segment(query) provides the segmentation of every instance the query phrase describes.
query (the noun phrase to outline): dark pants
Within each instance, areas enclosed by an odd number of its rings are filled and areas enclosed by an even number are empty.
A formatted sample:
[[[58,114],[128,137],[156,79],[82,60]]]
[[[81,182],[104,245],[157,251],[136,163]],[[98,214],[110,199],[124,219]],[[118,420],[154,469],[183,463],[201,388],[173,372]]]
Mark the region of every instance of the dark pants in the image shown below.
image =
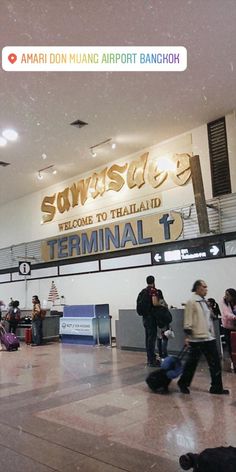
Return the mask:
[[[16,330],[18,325],[18,321],[14,320],[10,320],[9,323],[9,333],[13,333],[16,334]]]
[[[221,369],[221,365],[219,356],[217,348],[216,340],[209,340],[211,341],[197,342],[190,342],[188,356],[184,369],[183,373],[179,381],[182,384],[189,387],[191,383],[196,369],[202,353],[206,358],[208,364],[211,377],[211,385],[212,389],[221,391],[223,389],[222,380]]]
[[[147,356],[147,361],[148,363],[152,363],[154,362],[156,358],[155,351],[157,336],[157,325],[155,317],[152,315],[148,315],[144,317],[143,318],[143,325],[145,329],[145,340]]]
[[[38,317],[36,317],[32,322],[32,338],[33,344],[40,345],[42,342],[42,319]]]
[[[231,339],[231,331],[232,330],[224,328],[224,334],[226,345],[231,359],[232,361],[232,356]]]

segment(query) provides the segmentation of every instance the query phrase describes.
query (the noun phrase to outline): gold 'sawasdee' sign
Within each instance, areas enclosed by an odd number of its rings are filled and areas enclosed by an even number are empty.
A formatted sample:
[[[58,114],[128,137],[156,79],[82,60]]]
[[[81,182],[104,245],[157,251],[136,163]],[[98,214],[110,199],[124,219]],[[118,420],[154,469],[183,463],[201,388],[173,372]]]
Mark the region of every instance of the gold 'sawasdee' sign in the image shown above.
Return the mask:
[[[95,172],[87,178],[80,180],[65,188],[61,191],[44,197],[41,206],[41,210],[43,213],[43,222],[49,222],[53,220],[57,212],[63,214],[68,212],[77,206],[84,206],[89,198],[95,199],[99,196],[102,197],[108,191],[119,192],[125,184],[130,189],[136,188],[140,189],[147,182],[153,189],[157,189],[167,180],[169,176],[175,185],[180,186],[184,185],[189,181],[191,174],[189,159],[190,155],[186,153],[178,154],[174,154],[172,159],[175,166],[176,171],[165,171],[159,169],[156,160],[147,161],[150,153],[146,152],[137,159],[125,164],[121,165],[114,164],[110,167],[105,168],[99,172]]]
[[[129,249],[172,241],[178,239],[182,232],[183,226],[181,215],[177,212],[166,212],[133,219],[126,221],[104,225],[59,236],[46,240],[42,242],[42,260],[48,261],[93,255],[121,250]]]

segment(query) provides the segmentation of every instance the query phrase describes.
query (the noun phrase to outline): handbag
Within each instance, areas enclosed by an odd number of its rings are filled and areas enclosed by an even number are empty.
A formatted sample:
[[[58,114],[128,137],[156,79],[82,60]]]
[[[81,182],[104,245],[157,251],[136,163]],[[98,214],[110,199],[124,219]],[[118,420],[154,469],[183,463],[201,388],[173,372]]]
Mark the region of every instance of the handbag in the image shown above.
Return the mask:
[[[44,319],[46,316],[46,310],[45,309],[41,309],[40,314],[41,319]]]
[[[174,331],[171,329],[169,329],[164,332],[164,336],[168,338],[168,339],[172,339],[170,338],[174,339],[175,337]]]

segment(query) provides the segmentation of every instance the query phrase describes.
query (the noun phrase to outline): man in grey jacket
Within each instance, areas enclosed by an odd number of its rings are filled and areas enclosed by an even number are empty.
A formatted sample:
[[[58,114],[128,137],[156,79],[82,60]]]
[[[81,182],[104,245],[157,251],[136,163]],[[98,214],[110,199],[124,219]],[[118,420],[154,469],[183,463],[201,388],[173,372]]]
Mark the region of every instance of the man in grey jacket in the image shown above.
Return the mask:
[[[207,284],[202,280],[197,280],[194,284],[192,289],[193,295],[191,299],[186,303],[184,318],[184,330],[187,336],[187,342],[189,345],[188,357],[184,369],[183,373],[178,382],[179,390],[186,395],[190,393],[189,387],[191,383],[200,358],[202,353],[205,356],[209,367],[211,378],[211,386],[209,392],[212,394],[229,394],[229,390],[223,388],[222,380],[221,365],[214,332],[213,318],[205,297],[207,293]]]

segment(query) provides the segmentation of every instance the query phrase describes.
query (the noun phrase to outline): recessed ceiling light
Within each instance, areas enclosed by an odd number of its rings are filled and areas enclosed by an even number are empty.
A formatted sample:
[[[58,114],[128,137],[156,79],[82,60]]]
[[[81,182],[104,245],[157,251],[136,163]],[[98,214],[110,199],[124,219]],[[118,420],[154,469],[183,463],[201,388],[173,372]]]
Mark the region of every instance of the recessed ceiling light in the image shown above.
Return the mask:
[[[116,143],[112,143],[112,147],[111,145],[112,149],[114,149],[116,148]]]
[[[43,153],[42,156],[43,159],[45,160],[47,157],[46,153]]]
[[[57,174],[57,170],[55,168],[52,173],[54,174],[52,175],[56,175]]]
[[[40,171],[39,171],[37,175],[38,180],[42,180],[43,178],[43,176]]]
[[[7,140],[5,138],[1,137],[0,138],[0,146],[3,147],[7,144]]]
[[[11,129],[7,129],[2,132],[3,137],[7,139],[9,141],[14,141],[18,138],[18,134],[15,130]]]

